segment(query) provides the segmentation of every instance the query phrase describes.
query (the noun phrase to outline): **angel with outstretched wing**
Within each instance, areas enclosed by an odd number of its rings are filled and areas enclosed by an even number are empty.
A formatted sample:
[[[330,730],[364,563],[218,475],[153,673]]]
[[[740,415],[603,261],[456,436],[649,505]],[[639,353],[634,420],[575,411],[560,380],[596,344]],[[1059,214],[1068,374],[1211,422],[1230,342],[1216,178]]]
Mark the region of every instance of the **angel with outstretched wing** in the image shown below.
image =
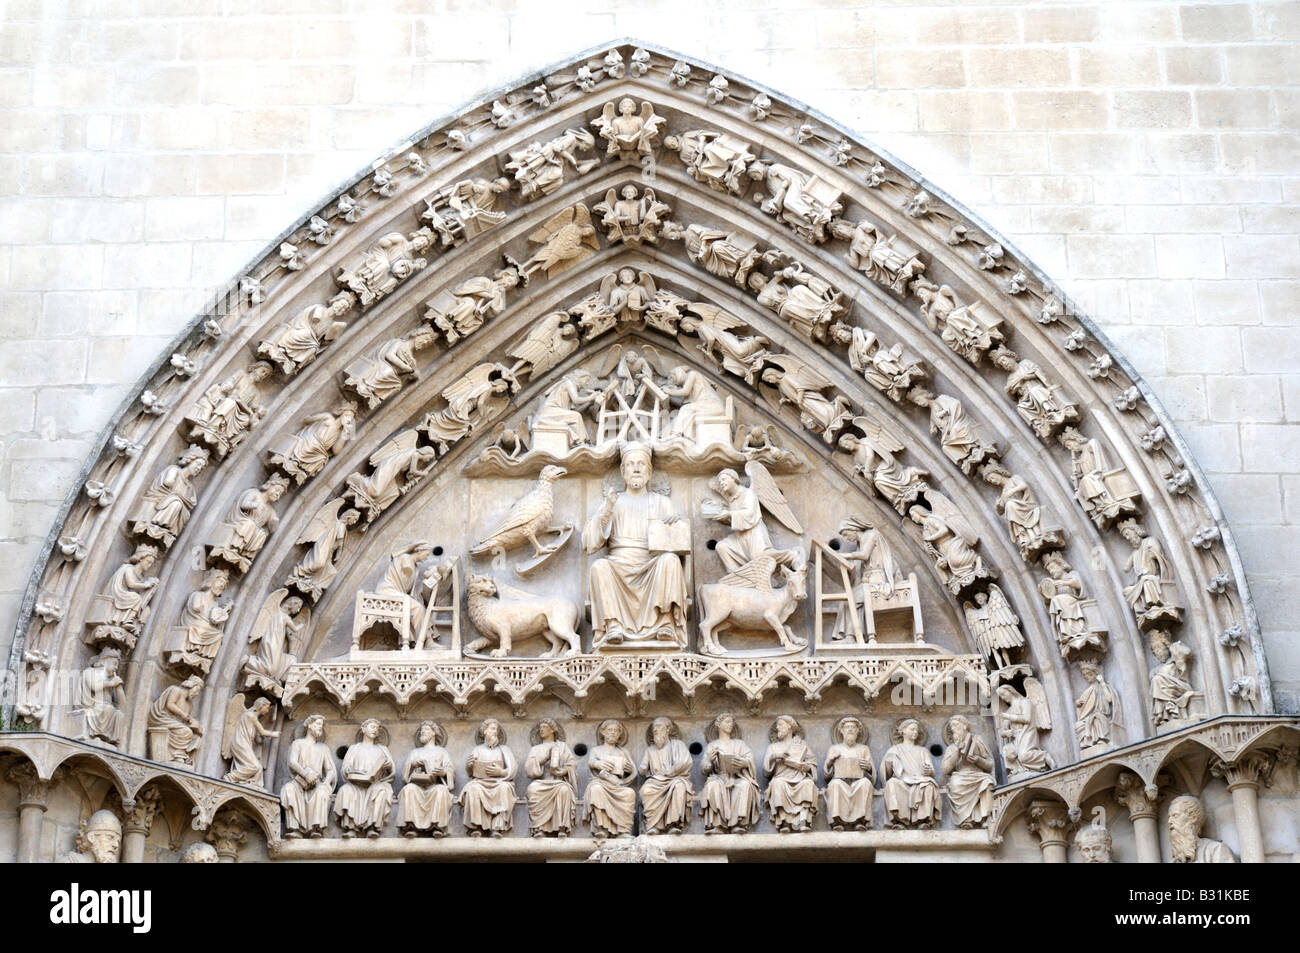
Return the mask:
[[[295,542],[299,545],[310,545],[311,549],[294,568],[288,583],[316,601],[338,573],[335,562],[349,528],[359,522],[360,514],[356,509],[343,509],[346,500],[340,497],[329,501],[319,509]]]
[[[654,300],[657,290],[654,280],[646,271],[638,272],[631,268],[620,268],[617,273],[607,276],[601,283],[600,294],[609,309],[621,323],[640,323],[643,314]]]
[[[448,406],[441,410],[427,414],[419,428],[445,453],[449,446],[471,433],[480,421],[494,416],[509,401],[509,395],[518,389],[518,382],[513,373],[499,364],[483,363],[477,365],[442,392]]]
[[[999,586],[990,584],[987,593],[980,592],[975,595],[975,604],[964,603],[964,611],[970,630],[983,654],[1004,669],[1011,664],[1009,650],[1021,647],[1025,644],[1019,620]]]
[[[780,403],[789,403],[798,408],[802,425],[822,435],[827,443],[834,443],[836,433],[854,417],[847,400],[839,392],[828,398],[824,392],[833,388],[832,382],[806,362],[792,355],[768,355],[766,363],[776,366],[766,368],[762,374],[762,381],[777,388]]]
[[[522,266],[522,274],[525,279],[540,270],[544,270],[549,278],[589,257],[600,249],[595,227],[591,223],[590,213],[586,206],[580,203],[560,211],[529,236],[529,242],[542,245]]]
[[[999,733],[1003,741],[1003,756],[1009,775],[1039,772],[1052,769],[1055,763],[1043,746],[1040,733],[1051,730],[1050,714],[1043,688],[1035,677],[1029,676],[1023,680],[1024,694],[1006,683],[997,689],[997,697],[1007,707],[1001,714],[1002,726]]]
[[[724,369],[751,384],[768,356],[769,339],[757,334],[742,336],[732,332],[740,329],[751,330],[744,321],[715,305],[699,302],[690,305],[688,315],[682,318],[678,326],[680,331],[698,336],[701,342],[696,346],[712,360],[720,364]]]
[[[367,477],[359,473],[350,474],[346,479],[350,494],[358,506],[366,507],[372,519],[394,502],[411,487],[429,473],[436,461],[437,453],[432,447],[419,447],[417,430],[409,429],[399,433],[376,451],[368,460],[373,472]]]
[[[718,543],[715,551],[729,573],[736,573],[753,561],[766,557],[773,557],[783,564],[801,568],[803,561],[803,551],[797,548],[788,551],[776,550],[762,516],[765,511],[791,532],[802,534],[802,528],[783,494],[766,468],[756,461],[749,461],[744,468],[751,482],[745,487],[735,470],[725,469],[709,485],[722,499],[706,499],[702,505],[702,513],[707,518],[727,523],[732,530],[730,535]]]
[[[311,610],[305,607],[301,598],[289,595],[287,587],[274,590],[260,609],[249,638],[250,654],[244,658],[243,669],[246,688],[259,687],[279,697],[289,668],[298,661],[294,654],[298,649],[310,627]]]
[[[257,697],[249,707],[245,708],[244,701],[245,697],[241,692],[231,699],[227,707],[221,751],[222,757],[231,762],[230,770],[225,776],[225,781],[260,787],[264,786],[264,776],[262,746],[263,739],[278,737],[280,732],[267,729],[263,723],[263,718],[274,707],[266,697]]]

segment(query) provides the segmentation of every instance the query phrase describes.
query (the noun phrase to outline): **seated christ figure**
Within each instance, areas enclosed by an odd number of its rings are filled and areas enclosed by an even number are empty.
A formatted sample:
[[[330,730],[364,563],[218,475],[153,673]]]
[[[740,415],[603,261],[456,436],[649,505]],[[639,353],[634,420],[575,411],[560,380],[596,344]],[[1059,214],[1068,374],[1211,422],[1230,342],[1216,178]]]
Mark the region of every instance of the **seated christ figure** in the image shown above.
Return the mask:
[[[629,443],[621,451],[621,472],[626,488],[621,492],[610,489],[597,513],[587,523],[583,532],[583,550],[590,554],[607,547],[607,555],[593,561],[589,570],[591,616],[596,646],[657,643],[686,647],[687,594],[682,559],[676,552],[651,551],[651,535],[655,523],[674,524],[681,520],[667,497],[649,490],[652,473],[651,450],[642,443]]]

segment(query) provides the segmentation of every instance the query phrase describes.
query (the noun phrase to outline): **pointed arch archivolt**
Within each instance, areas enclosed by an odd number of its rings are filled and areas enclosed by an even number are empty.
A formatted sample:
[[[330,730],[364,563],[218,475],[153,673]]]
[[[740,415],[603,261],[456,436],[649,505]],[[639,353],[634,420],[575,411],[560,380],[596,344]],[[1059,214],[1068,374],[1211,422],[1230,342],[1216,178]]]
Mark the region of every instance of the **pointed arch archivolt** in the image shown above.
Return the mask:
[[[576,60],[545,73],[543,97],[535,79],[421,133],[284,234],[161,360],[114,424],[34,576],[13,650],[22,670],[18,715],[73,735],[71,715],[48,704],[33,673],[81,669],[93,606],[140,541],[124,535],[154,481],[185,452],[201,397],[254,363],[259,343],[306,309],[344,296],[346,328],[301,370],[252,384],[264,413],[241,444],[212,458],[195,480],[198,505],[176,540],[160,552],[157,588],[128,665],[132,750],[143,751],[146,711],[166,678],[156,661],[183,603],[203,579],[205,545],[242,494],[267,479],[266,444],[349,396],[339,383],[349,365],[421,324],[427,302],[475,277],[490,277],[537,250],[528,238],[565,208],[593,208],[622,185],[653,189],[677,229],[659,227],[657,244],[612,245],[601,227],[596,252],[559,275],[505,290],[502,312],[452,347],[442,342],[417,355],[421,377],[358,418],[355,437],[315,476],[276,504],[279,525],[247,571],[234,574],[235,606],[203,705],[204,723],[216,729],[256,610],[300,553],[293,544],[305,523],[386,440],[437,406],[445,386],[480,363],[505,361],[509,345],[547,314],[574,306],[622,264],[645,271],[685,301],[713,303],[824,375],[854,408],[900,435],[902,463],[928,471],[932,489],[951,499],[978,524],[981,556],[997,573],[1026,633],[1028,662],[1048,692],[1058,759],[1078,757],[1067,731],[1083,681],[1057,648],[1053,620],[1038,590],[1052,575],[1038,551],[1023,559],[996,509],[998,473],[1022,476],[1063,539],[1046,547],[1065,559],[1109,632],[1104,669],[1127,708],[1132,741],[1154,730],[1147,693],[1150,670],[1160,663],[1144,633],[1160,627],[1192,649],[1193,678],[1206,714],[1272,709],[1256,627],[1230,534],[1194,463],[1148,389],[1090,322],[1071,308],[1038,271],[991,231],[909,169],[807,109],[759,87],[671,53],[616,50],[626,66],[579,85]],[[1099,446],[1111,475],[1141,493],[1141,534],[1159,542],[1180,615],[1155,624],[1130,612],[1129,543],[1118,530],[1124,513],[1089,518],[1077,470]],[[712,273],[679,232],[695,224],[754,241],[757,255],[749,274],[838,292],[841,311],[810,336],[760,303],[755,284]],[[691,336],[647,335],[663,351],[715,375],[719,385],[780,423],[806,456],[852,483],[851,460],[772,405],[771,388],[750,385],[703,361]],[[426,265],[399,279],[382,299],[365,307],[338,277],[391,234],[410,237],[423,229],[434,245],[418,253]],[[458,183],[503,178],[510,184],[495,200],[503,219],[485,232],[441,248],[426,212],[449,207],[439,192]],[[962,470],[932,436],[922,392],[956,397],[1001,452]],[[849,343],[828,332],[833,323],[870,332],[928,373],[888,397],[850,365]],[[703,129],[748,145],[751,158],[730,190],[714,188],[664,143]],[[663,122],[646,153],[582,141],[610,102],[649,103]],[[519,414],[556,377],[612,343],[614,333],[592,339],[538,380],[530,379],[511,405],[440,459],[429,489],[458,472],[496,420]],[[1055,399],[1078,406],[1073,420],[1045,424],[1037,435],[1015,406],[1035,404],[1007,383],[1028,373],[1022,359],[1036,363]],[[961,356],[945,342],[944,288],[976,330],[983,319],[1001,334]],[[561,180],[557,188],[530,201],[510,163],[524,157]],[[943,582],[912,528],[900,528],[913,560],[935,586]],[[875,227],[879,251],[896,239],[897,258],[865,264],[863,222]],[[420,489],[380,517],[371,533],[382,533],[430,490]],[[862,506],[893,512],[859,479]],[[965,624],[959,602],[947,596],[947,611],[958,629]],[[333,592],[321,604],[323,619],[339,597]],[[1059,437],[1081,434],[1072,452]]]

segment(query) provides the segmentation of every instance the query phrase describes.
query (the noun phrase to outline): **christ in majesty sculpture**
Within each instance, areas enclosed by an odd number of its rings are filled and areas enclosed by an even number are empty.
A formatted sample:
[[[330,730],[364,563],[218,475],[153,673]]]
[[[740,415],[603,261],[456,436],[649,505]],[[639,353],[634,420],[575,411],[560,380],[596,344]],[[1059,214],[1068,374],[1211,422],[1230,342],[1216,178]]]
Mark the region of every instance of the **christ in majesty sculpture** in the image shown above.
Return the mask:
[[[629,443],[621,452],[621,471],[626,488],[621,492],[609,489],[599,510],[587,523],[582,534],[584,551],[591,554],[607,547],[607,555],[592,561],[589,572],[591,616],[596,646],[629,644],[664,643],[686,648],[687,593],[682,559],[677,552],[659,548],[657,536],[672,534],[664,529],[682,520],[667,497],[649,490],[652,473],[651,450],[641,443]]]

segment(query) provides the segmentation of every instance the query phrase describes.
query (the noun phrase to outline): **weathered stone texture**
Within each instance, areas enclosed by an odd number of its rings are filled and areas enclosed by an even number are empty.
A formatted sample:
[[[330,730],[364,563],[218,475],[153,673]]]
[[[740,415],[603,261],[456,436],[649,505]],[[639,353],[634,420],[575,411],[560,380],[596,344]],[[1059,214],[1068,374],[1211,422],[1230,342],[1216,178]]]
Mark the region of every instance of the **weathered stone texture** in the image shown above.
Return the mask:
[[[0,243],[0,579],[0,631],[7,640],[45,523],[19,508],[53,507],[72,486],[89,443],[136,378],[204,299],[292,218],[391,142],[487,88],[619,35],[681,46],[683,21],[694,22],[688,52],[787,91],[862,131],[969,205],[1031,256],[1114,337],[1182,424],[1243,543],[1282,705],[1300,706],[1299,577],[1284,552],[1250,544],[1253,536],[1288,546],[1300,515],[1296,307],[1300,260],[1300,101],[1300,14],[1288,2],[973,6],[882,2],[860,10],[829,0],[793,4],[746,0],[706,14],[685,2],[572,3],[535,11],[515,2],[389,3],[380,17],[359,0],[298,0],[269,7],[253,0],[141,0],[94,6],[8,2],[0,30]]]

